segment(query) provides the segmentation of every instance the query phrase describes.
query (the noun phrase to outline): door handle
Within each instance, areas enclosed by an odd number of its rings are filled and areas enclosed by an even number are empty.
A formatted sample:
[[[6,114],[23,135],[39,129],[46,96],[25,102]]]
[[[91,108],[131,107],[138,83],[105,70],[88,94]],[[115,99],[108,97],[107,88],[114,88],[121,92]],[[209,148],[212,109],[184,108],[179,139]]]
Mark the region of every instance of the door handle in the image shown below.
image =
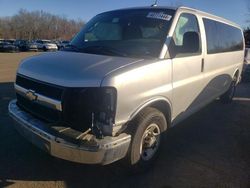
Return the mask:
[[[201,63],[201,72],[204,72],[204,58],[202,58]]]

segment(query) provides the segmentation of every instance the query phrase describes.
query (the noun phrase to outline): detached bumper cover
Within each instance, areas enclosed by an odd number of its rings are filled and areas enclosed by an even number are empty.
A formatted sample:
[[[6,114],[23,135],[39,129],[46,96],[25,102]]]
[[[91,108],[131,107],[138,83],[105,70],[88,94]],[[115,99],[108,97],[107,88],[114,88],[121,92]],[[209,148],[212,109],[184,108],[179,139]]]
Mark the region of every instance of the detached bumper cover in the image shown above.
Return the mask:
[[[10,116],[17,122],[15,126],[19,133],[23,135],[27,139],[35,145],[40,148],[47,152],[51,155],[59,158],[75,162],[87,164],[101,164],[103,165],[111,163],[125,157],[128,150],[131,139],[130,135],[123,133],[116,137],[112,137],[108,136],[101,139],[97,139],[91,140],[85,140],[83,144],[78,144],[72,143],[63,139],[52,134],[47,131],[46,124],[38,119],[35,118],[28,113],[20,109],[16,104],[16,100],[12,100],[9,104],[8,108]]]

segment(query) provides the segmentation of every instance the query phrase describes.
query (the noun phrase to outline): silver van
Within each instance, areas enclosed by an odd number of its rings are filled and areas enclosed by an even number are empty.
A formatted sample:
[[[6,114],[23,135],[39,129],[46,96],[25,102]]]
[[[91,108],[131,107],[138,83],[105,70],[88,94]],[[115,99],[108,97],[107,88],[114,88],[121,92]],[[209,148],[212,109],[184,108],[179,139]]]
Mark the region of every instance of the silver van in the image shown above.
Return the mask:
[[[89,21],[85,26],[62,51],[42,54],[23,60],[17,71],[15,86],[16,95],[17,99],[10,102],[9,107],[10,116],[17,122],[15,126],[18,131],[34,144],[54,156],[63,159],[81,163],[105,165],[121,159],[125,160],[128,165],[142,167],[151,164],[159,153],[162,138],[166,130],[197,111],[218,97],[224,103],[231,103],[235,89],[240,77],[244,60],[244,43],[243,32],[239,26],[227,20],[196,10],[184,7],[175,8],[163,7],[153,7],[133,8],[111,11],[99,14]]]

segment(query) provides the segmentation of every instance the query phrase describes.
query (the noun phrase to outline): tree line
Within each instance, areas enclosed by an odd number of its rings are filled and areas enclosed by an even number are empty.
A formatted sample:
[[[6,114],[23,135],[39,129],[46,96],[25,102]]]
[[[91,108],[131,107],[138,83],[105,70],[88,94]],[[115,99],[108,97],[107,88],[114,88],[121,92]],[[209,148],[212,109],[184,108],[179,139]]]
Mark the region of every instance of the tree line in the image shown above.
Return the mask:
[[[69,40],[83,27],[84,23],[82,20],[78,20],[68,19],[65,17],[51,14],[44,11],[32,11],[30,12],[22,8],[16,15],[10,17],[6,17],[0,18],[0,39],[24,39],[28,40],[41,39]],[[244,30],[246,42],[250,43],[250,29],[249,27]],[[249,2],[248,7],[250,13],[250,4]],[[248,18],[247,22],[250,23],[250,21]]]
[[[248,28],[244,30],[245,43],[248,45],[250,45],[250,28]]]
[[[250,45],[250,27],[247,27],[244,31],[244,35],[246,44],[249,45]],[[250,3],[248,0],[247,4],[248,12],[247,17],[248,15],[248,19],[246,21],[249,25],[250,23],[250,18],[249,20],[250,14]]]
[[[68,19],[63,16],[54,15],[43,11],[32,11],[30,12],[26,10],[22,9],[15,15],[10,17],[4,17],[0,18],[0,38],[7,39],[13,38],[16,39],[24,39],[28,40],[41,39],[69,40],[83,27],[84,23],[82,20],[78,20]]]

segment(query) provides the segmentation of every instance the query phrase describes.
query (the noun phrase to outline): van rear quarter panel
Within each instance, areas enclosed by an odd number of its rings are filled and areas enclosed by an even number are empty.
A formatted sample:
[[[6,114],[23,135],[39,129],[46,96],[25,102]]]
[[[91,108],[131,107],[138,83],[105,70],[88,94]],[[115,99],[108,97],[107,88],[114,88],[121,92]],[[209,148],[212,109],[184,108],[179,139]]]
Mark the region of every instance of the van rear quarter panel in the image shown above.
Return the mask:
[[[163,99],[171,104],[170,102],[172,98],[172,67],[171,60],[155,60],[151,61],[145,61],[139,62],[130,66],[122,68],[106,76],[102,82],[102,86],[114,86],[117,90],[117,106],[116,111],[115,124],[118,125],[125,123],[130,120],[134,113],[146,104],[150,103],[150,101],[154,101],[159,99]]]
[[[242,71],[244,60],[244,48],[240,51],[236,51],[220,53],[210,54],[207,53],[207,45],[206,30],[204,26],[203,19],[203,18],[212,20],[220,22],[239,29],[242,31],[242,29],[237,26],[238,25],[232,23],[232,22],[224,20],[224,19],[212,16],[209,16],[201,14],[200,16],[200,20],[202,29],[204,32],[204,34],[202,38],[204,45],[205,54],[204,57],[205,62],[204,63],[204,80],[207,87],[208,88],[206,94],[207,94],[206,99],[209,100],[213,99],[219,96],[225,92],[230,86],[232,80],[236,72],[238,71],[238,79],[239,79]],[[242,34],[242,39],[244,43],[243,31]]]
[[[199,11],[195,11],[194,14],[198,17],[201,35],[204,60],[204,70],[203,74],[204,86],[203,93],[204,105],[210,102],[222,94],[227,91],[237,70],[238,72],[238,78],[239,80],[243,66],[244,58],[244,49],[240,51],[236,51],[220,53],[210,54],[207,53],[207,45],[206,30],[204,26],[203,18],[204,18],[220,22],[239,29],[242,30],[238,25],[231,22],[222,18],[203,12]],[[242,38],[244,42],[243,32],[242,33]]]
[[[233,78],[234,75],[236,70],[239,70],[239,74],[241,72],[244,60],[244,51],[237,51],[235,52],[231,52],[215,54],[207,54],[205,60],[205,67],[204,67],[206,72],[205,77],[206,75],[207,79],[212,79],[210,78],[215,77],[221,74],[228,74]]]
[[[206,55],[204,69],[204,77],[205,85],[207,85],[206,99],[209,100],[213,99],[219,96],[225,92],[230,86],[232,80],[237,70],[239,72],[238,76],[240,76],[242,70],[243,62],[243,54],[242,50],[237,52],[222,53],[216,54],[210,54]]]

